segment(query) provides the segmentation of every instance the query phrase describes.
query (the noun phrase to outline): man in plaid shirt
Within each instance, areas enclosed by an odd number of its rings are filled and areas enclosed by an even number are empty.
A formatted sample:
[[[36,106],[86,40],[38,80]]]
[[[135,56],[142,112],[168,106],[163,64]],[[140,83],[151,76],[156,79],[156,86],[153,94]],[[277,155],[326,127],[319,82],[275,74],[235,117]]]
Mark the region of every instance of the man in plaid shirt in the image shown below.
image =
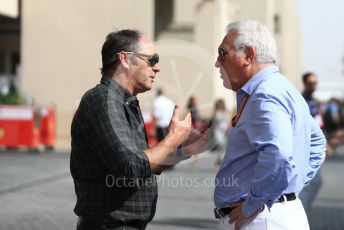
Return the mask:
[[[184,120],[179,120],[179,109],[176,105],[167,137],[154,147],[148,148],[147,137],[138,101],[136,95],[151,89],[157,72],[160,71],[158,54],[156,54],[154,45],[144,36],[140,32],[133,30],[122,30],[108,34],[102,49],[102,78],[99,84],[85,93],[75,114],[71,127],[72,147],[70,166],[75,186],[77,201],[74,211],[79,217],[77,230],[93,229],[145,229],[147,224],[154,217],[157,198],[157,191],[156,174],[190,156],[204,150],[208,136],[208,131],[203,129],[190,134],[191,126],[191,117],[188,113]],[[183,142],[183,148],[180,147]]]

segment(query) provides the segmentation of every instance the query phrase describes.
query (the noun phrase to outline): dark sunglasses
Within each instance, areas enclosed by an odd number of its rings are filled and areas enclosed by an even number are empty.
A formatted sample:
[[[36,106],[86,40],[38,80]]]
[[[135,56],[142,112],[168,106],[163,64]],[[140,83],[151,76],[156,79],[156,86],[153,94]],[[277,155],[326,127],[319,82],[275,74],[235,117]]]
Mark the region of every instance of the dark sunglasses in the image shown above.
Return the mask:
[[[221,48],[218,48],[218,60],[223,61],[224,61],[226,53],[227,55],[228,53],[229,52]]]
[[[134,55],[138,57],[144,61],[146,62],[149,67],[154,67],[158,62],[159,64],[159,55],[156,53],[151,56],[144,54],[142,54],[134,52],[124,51],[124,53],[130,54]]]

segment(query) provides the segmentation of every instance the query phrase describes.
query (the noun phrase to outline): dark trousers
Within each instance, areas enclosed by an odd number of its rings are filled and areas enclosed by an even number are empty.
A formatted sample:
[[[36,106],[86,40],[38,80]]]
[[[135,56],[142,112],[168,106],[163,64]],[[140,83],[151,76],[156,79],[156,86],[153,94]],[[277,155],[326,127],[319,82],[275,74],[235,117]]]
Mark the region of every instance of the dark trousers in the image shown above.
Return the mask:
[[[142,221],[134,221],[126,222],[111,220],[106,219],[106,220],[102,219],[98,219],[87,217],[79,217],[77,225],[77,230],[128,230],[145,230],[147,223],[148,222]]]

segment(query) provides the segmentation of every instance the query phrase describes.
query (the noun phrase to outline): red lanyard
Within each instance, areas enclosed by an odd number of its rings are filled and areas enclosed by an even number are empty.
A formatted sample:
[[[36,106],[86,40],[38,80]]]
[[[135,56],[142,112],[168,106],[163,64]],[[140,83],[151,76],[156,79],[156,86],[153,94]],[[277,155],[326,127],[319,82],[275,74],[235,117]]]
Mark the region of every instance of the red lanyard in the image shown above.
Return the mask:
[[[247,95],[246,93],[245,95],[242,101],[241,101],[239,109],[237,115],[232,118],[232,127],[235,127],[239,119],[244,108],[249,97],[248,93]]]

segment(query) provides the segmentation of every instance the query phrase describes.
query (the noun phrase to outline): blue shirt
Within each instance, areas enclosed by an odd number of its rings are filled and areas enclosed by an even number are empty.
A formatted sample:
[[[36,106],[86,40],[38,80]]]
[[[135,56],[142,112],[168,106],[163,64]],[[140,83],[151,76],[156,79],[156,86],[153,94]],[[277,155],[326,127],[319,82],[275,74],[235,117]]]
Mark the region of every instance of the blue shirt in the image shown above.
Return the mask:
[[[229,131],[227,150],[216,179],[214,198],[216,207],[225,207],[234,202],[245,199],[243,206],[243,214],[246,218],[254,213],[265,204],[269,207],[273,206],[274,201],[283,194],[292,193],[299,193],[303,188],[315,175],[325,158],[325,149],[326,141],[322,132],[311,115],[308,107],[300,92],[283,76],[279,72],[277,66],[271,66],[263,69],[253,76],[242,88],[237,91],[237,106],[246,94],[250,95],[236,126]]]
[[[313,117],[317,116],[319,113],[319,106],[317,101],[311,96],[304,94],[303,95],[303,96],[305,100],[308,105],[310,112],[312,116]]]

